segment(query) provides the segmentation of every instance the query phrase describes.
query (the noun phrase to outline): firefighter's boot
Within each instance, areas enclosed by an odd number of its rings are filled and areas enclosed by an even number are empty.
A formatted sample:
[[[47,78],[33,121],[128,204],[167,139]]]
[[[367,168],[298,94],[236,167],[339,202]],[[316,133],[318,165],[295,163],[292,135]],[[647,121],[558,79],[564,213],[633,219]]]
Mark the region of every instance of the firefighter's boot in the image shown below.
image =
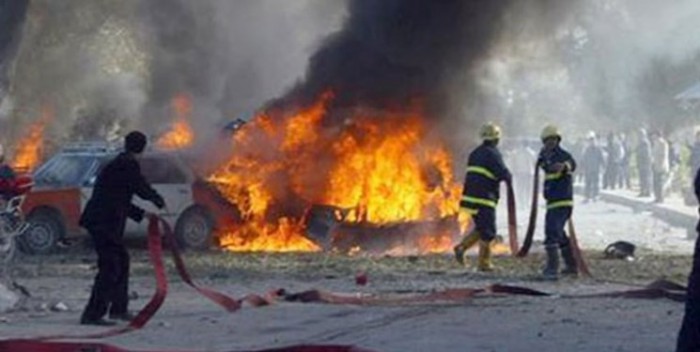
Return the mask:
[[[559,250],[558,246],[545,246],[546,254],[546,264],[544,270],[543,268],[542,276],[544,280],[553,281],[558,280],[559,268]]]
[[[465,263],[464,258],[466,252],[478,242],[480,238],[479,232],[475,230],[471,232],[457,245],[454,248],[455,259],[462,265],[466,264]]]
[[[491,241],[483,241],[483,240],[479,242],[478,270],[478,271],[485,272],[490,272],[494,270],[494,267],[491,260],[492,252],[491,245]]]
[[[567,244],[560,247],[562,258],[564,262],[565,267],[561,272],[562,275],[577,276],[578,274],[578,269],[577,262],[573,253],[573,249],[571,245],[567,243]]]

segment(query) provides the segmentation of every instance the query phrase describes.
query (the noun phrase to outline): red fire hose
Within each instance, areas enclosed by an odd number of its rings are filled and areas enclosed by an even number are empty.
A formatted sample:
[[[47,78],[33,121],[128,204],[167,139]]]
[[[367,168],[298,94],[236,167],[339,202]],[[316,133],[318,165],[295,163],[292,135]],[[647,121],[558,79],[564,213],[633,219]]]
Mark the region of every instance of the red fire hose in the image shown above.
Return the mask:
[[[156,282],[156,292],[148,303],[126,327],[121,327],[94,334],[54,335],[36,337],[31,339],[20,339],[0,340],[0,352],[22,352],[26,351],[37,352],[77,352],[90,351],[113,352],[125,352],[127,351],[110,345],[88,342],[58,342],[49,340],[82,339],[97,339],[115,336],[140,329],[145,326],[162,305],[167,295],[167,278],[164,264],[162,258],[163,251],[162,247],[160,225],[164,228],[164,236],[169,245],[179,274],[183,281],[204,296],[231,312],[238,310],[244,301],[254,306],[269,305],[272,299],[256,295],[248,295],[241,299],[235,299],[223,293],[195,284],[186,269],[185,265],[175,241],[173,233],[169,225],[164,221],[156,216],[151,216],[149,220],[148,233],[148,244],[150,259],[153,265]],[[370,352],[350,346],[297,346],[279,349],[266,350],[263,352],[314,352],[318,351],[341,352]]]
[[[524,257],[528,254],[532,244],[537,218],[537,210],[539,190],[539,168],[537,164],[535,164],[533,181],[532,194],[531,208],[528,226],[523,244],[523,245],[517,255],[519,257]]]
[[[424,303],[445,301],[460,302],[481,295],[498,294],[537,296],[549,296],[549,293],[518,286],[492,285],[485,288],[463,288],[447,289],[421,294],[399,297],[395,296],[347,295],[315,290],[294,294],[288,294],[281,289],[265,297],[254,295],[247,296],[242,299],[236,299],[214,290],[196,285],[191,278],[176,246],[171,246],[173,256],[178,272],[185,283],[194,288],[201,294],[229,311],[237,311],[245,301],[254,306],[268,305],[273,299],[283,299],[287,301],[366,305]],[[128,326],[109,330],[98,334],[45,336],[29,339],[14,339],[0,340],[0,351],[5,352],[81,352],[90,351],[113,352],[127,352],[127,350],[106,344],[91,342],[58,342],[54,340],[73,339],[79,340],[103,338],[122,334],[142,328],[155,314],[163,303],[167,294],[167,278],[162,259],[162,246],[159,225],[163,225],[165,238],[171,244],[175,243],[171,228],[162,220],[154,216],[150,218],[148,237],[150,258],[155,270],[156,292],[148,303]],[[644,288],[615,292],[588,295],[564,296],[568,298],[608,297],[637,298],[666,298],[683,302],[685,295],[685,287],[661,279]],[[318,346],[302,345],[297,346],[259,351],[257,352],[371,352],[351,346]],[[577,246],[575,235],[572,230],[572,245]]]
[[[507,197],[508,219],[508,223],[509,241],[511,253],[513,256],[517,256],[519,246],[518,242],[517,225],[517,210],[514,191],[513,188],[512,181],[506,183],[507,187]]]
[[[572,217],[568,222],[568,228],[569,232],[570,244],[572,247],[572,251],[578,267],[580,273],[587,277],[592,277],[592,275],[585,260],[582,252],[578,243],[577,237],[574,226]]]

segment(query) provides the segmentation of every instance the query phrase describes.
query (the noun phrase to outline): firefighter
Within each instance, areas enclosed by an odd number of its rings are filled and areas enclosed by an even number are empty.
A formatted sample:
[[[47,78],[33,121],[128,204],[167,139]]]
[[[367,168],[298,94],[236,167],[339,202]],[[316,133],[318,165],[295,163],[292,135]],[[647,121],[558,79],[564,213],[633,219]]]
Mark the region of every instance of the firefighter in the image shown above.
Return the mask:
[[[547,258],[545,267],[543,271],[543,277],[547,280],[557,280],[559,276],[559,250],[566,266],[561,274],[572,275],[578,275],[578,269],[569,240],[564,228],[572,213],[573,207],[573,178],[572,174],[576,168],[576,163],[572,156],[560,146],[562,138],[557,126],[549,125],[544,128],[541,135],[541,139],[544,145],[541,151],[537,162],[539,167],[545,171],[544,196],[547,202],[547,210],[545,222],[545,247]]]
[[[480,134],[483,143],[472,152],[469,157],[462,198],[460,205],[460,211],[471,215],[474,225],[472,230],[454,249],[456,260],[463,265],[465,252],[479,242],[478,271],[493,271],[491,260],[491,243],[496,235],[496,206],[499,199],[499,182],[504,181],[511,182],[511,173],[505,165],[501,153],[497,148],[501,135],[501,130],[497,125],[489,123],[482,127]]]
[[[676,352],[695,352],[700,351],[700,236],[696,240],[692,267],[688,282],[685,312],[681,329],[678,336]],[[700,173],[696,173],[694,184],[695,195],[700,203]],[[696,227],[696,231],[700,234],[700,221]]]
[[[80,225],[88,231],[94,244],[98,257],[98,272],[95,278],[90,299],[81,317],[81,325],[114,325],[115,321],[105,320],[104,316],[109,312],[109,319],[128,321],[134,317],[128,310],[129,255],[123,242],[123,237],[127,218],[139,222],[145,217],[145,211],[131,203],[134,195],[151,202],[161,210],[165,205],[163,198],[148,184],[141,172],[137,158],[144,150],[147,144],[146,135],[135,130],[127,135],[124,142],[125,150],[106,165],[99,173],[96,180],[93,193],[80,219]]]

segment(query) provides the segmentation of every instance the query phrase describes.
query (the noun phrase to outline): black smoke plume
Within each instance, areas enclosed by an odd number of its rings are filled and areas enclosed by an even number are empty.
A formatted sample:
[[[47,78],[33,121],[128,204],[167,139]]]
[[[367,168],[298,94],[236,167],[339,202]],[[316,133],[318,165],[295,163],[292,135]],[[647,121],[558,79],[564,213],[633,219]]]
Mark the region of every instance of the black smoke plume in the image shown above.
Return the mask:
[[[335,94],[334,106],[340,109],[359,106],[382,109],[388,106],[405,106],[417,100],[421,102],[436,134],[446,141],[456,150],[463,150],[465,141],[473,138],[480,123],[494,119],[503,123],[503,117],[493,113],[494,105],[480,85],[483,74],[481,64],[489,59],[492,50],[500,44],[506,34],[526,30],[529,35],[547,38],[572,4],[579,1],[564,2],[549,0],[442,0],[436,1],[414,0],[351,0],[348,4],[348,15],[341,30],[327,38],[318,51],[311,57],[304,80],[282,98],[272,102],[271,106],[283,106],[292,102],[305,104],[317,98],[321,92],[331,89]]]
[[[306,100],[314,99],[324,90],[333,89],[336,94],[336,101],[340,106],[357,104],[380,107],[390,104],[401,104],[416,98],[424,99],[429,111],[440,114],[444,113],[451,92],[446,89],[458,74],[470,75],[469,68],[482,59],[497,36],[508,1],[479,0],[475,1],[450,0],[436,1],[412,0],[351,0],[349,4],[349,15],[341,31],[329,37],[318,51],[311,58],[305,80],[292,90],[287,98]],[[473,79],[468,85],[467,90],[474,90]]]

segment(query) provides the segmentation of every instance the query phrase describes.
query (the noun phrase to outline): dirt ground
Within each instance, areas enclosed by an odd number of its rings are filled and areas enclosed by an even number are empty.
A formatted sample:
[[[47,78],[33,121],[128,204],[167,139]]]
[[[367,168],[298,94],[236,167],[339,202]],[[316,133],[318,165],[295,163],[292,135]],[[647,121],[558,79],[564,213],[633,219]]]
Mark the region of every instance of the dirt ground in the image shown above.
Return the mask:
[[[242,254],[228,253],[188,254],[186,259],[197,281],[238,297],[248,293],[263,293],[280,287],[294,292],[314,288],[349,293],[410,294],[450,287],[482,287],[495,283],[523,285],[556,294],[552,297],[480,297],[457,303],[365,306],[291,303],[283,302],[260,308],[247,307],[231,314],[201,297],[181,283],[170,265],[171,291],[162,309],[143,330],[105,340],[126,348],[222,351],[268,348],[301,343],[326,344],[351,344],[383,352],[404,351],[671,351],[682,316],[683,304],[667,300],[616,299],[606,298],[571,298],[567,295],[619,290],[645,284],[663,275],[683,284],[690,264],[690,256],[642,254],[636,262],[603,259],[597,252],[587,254],[596,279],[568,279],[555,283],[540,282],[536,277],[543,259],[539,252],[526,259],[498,258],[499,270],[491,274],[480,274],[457,266],[449,256],[367,258],[320,254]],[[82,248],[68,253],[40,258],[24,258],[16,273],[20,283],[28,288],[32,295],[19,309],[0,316],[0,337],[24,337],[60,333],[95,332],[100,328],[78,326],[79,315],[88,298],[94,270],[94,254]],[[146,303],[155,288],[144,249],[132,249],[132,309],[138,309]],[[368,272],[368,286],[356,286],[354,276],[359,271]],[[68,311],[52,311],[51,307],[60,302],[68,306]]]

